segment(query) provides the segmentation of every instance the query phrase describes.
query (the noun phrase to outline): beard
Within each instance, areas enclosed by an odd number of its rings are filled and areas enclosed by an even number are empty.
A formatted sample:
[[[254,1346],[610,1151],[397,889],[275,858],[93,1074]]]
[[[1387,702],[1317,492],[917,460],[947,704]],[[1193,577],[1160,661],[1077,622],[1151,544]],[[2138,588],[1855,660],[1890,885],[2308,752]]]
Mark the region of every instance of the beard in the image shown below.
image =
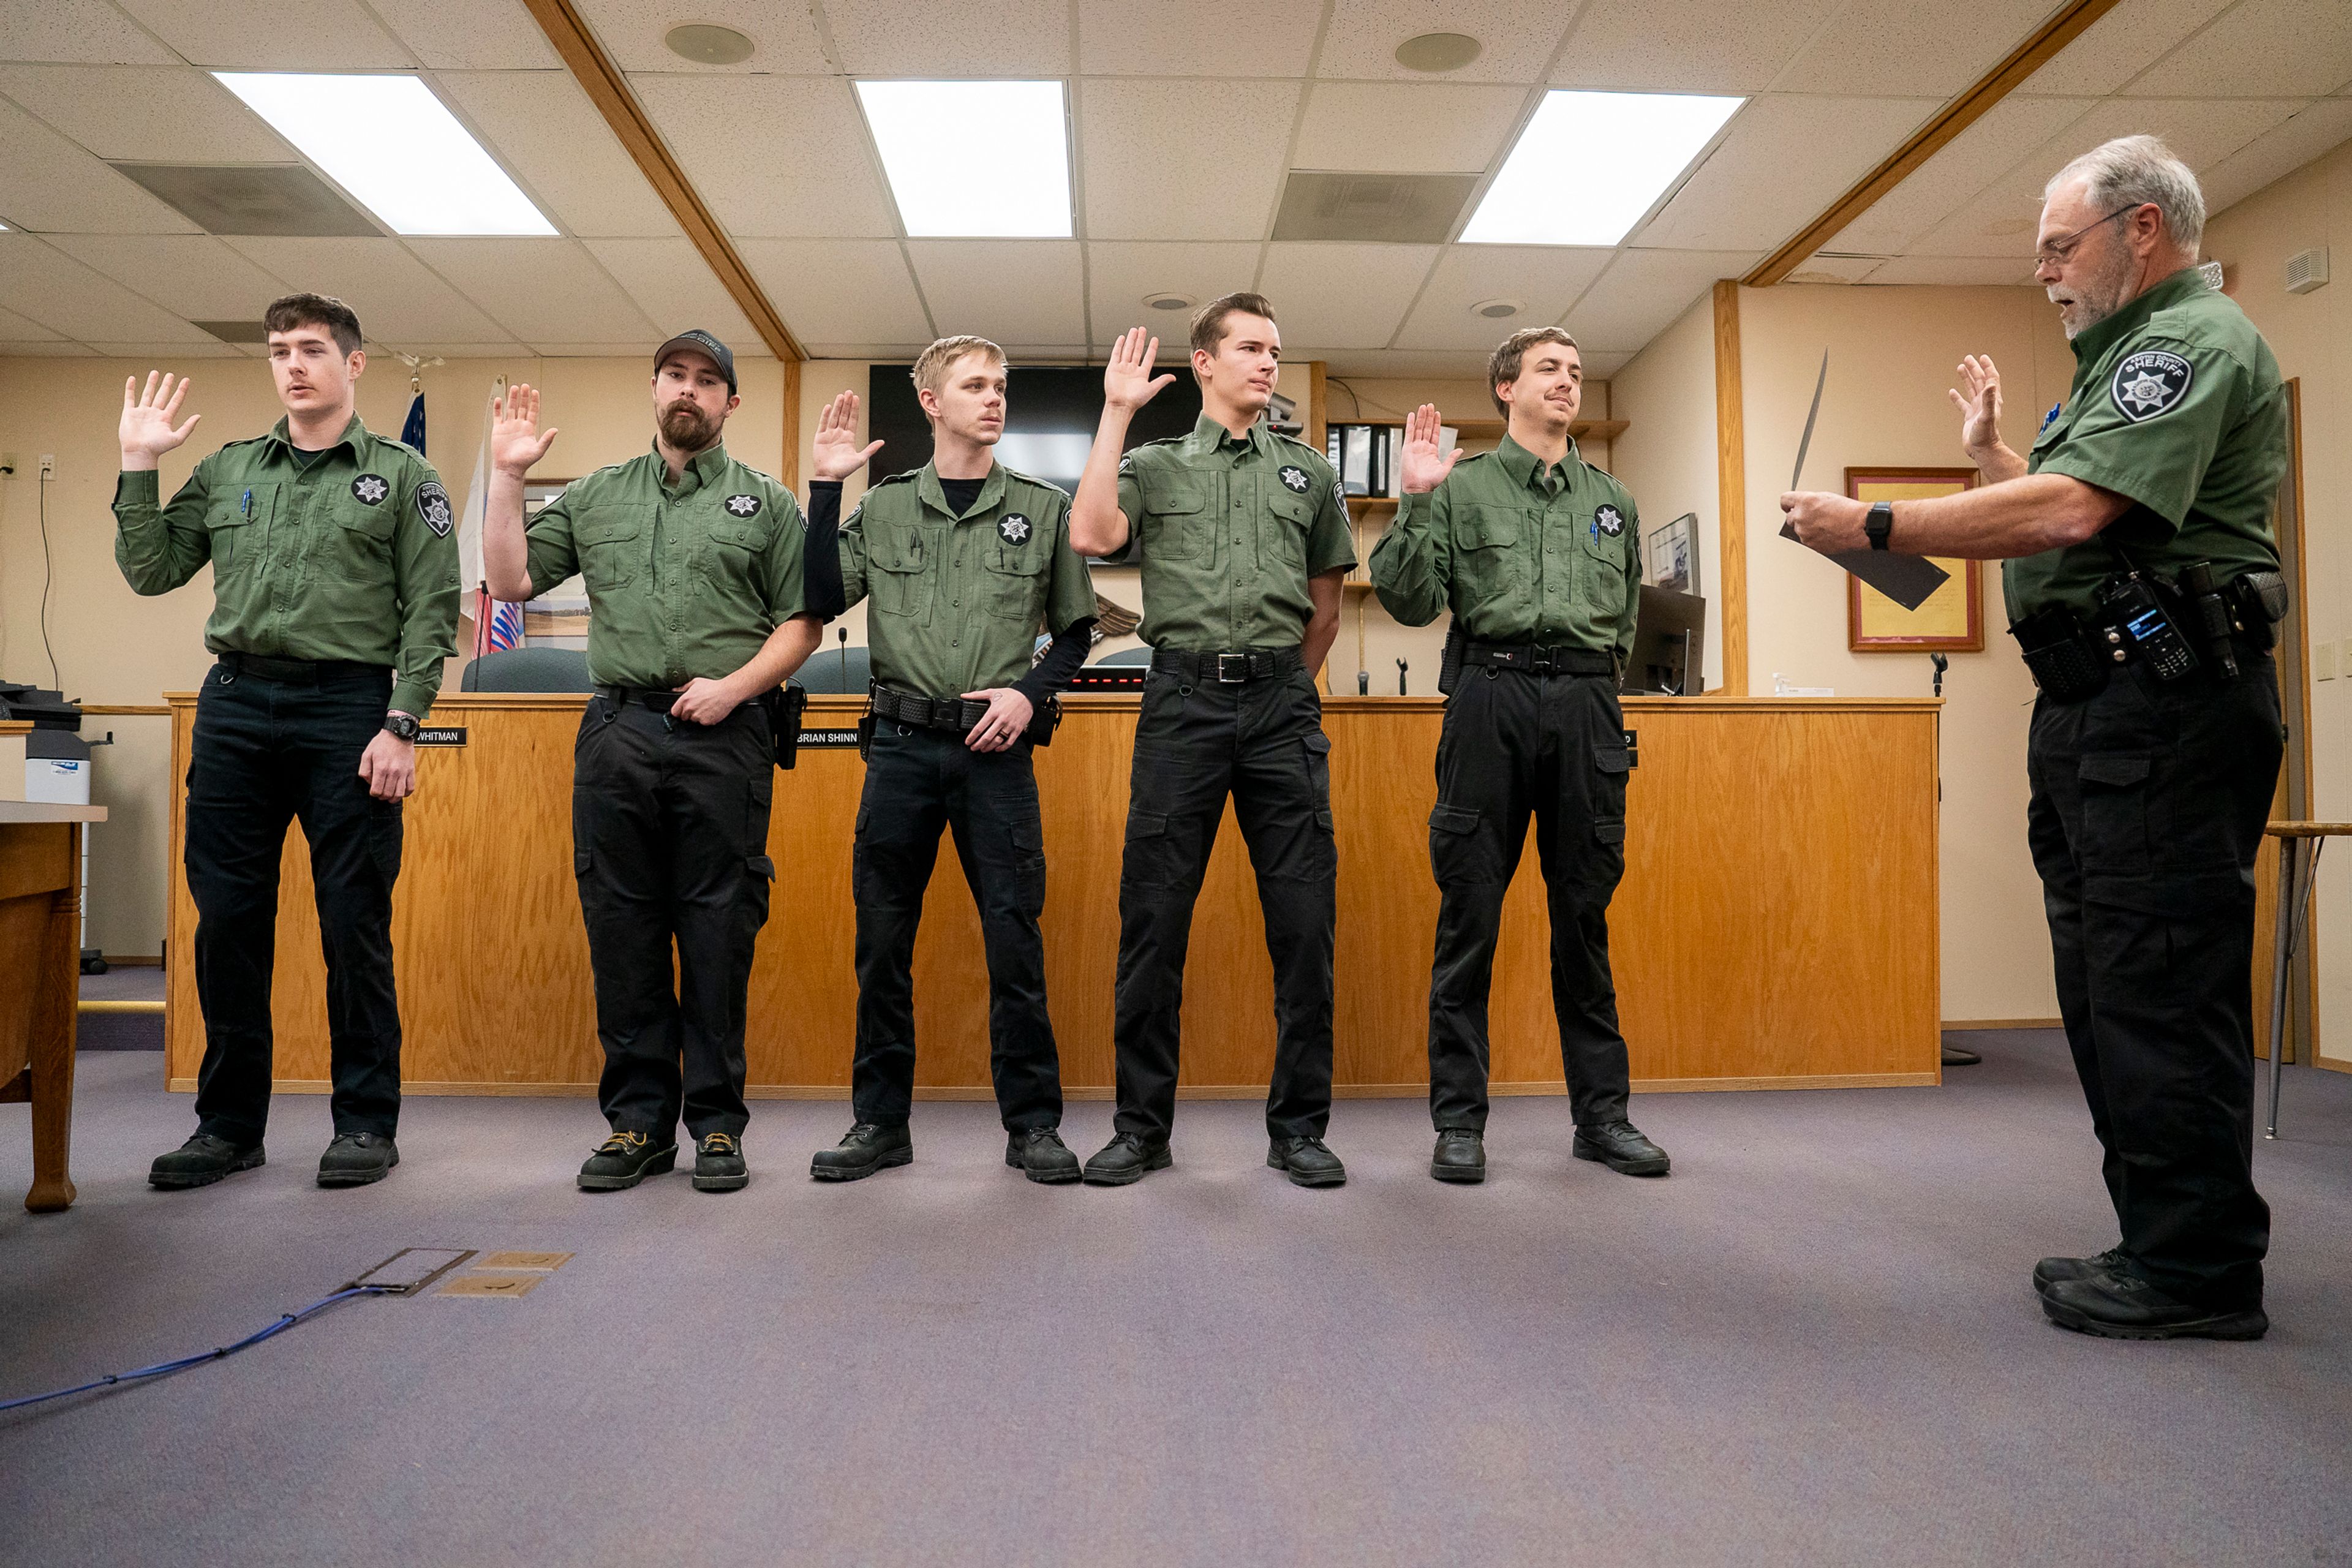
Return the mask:
[[[2050,287],[2044,292],[2060,307],[2063,330],[2069,341],[2116,313],[2126,301],[2126,293],[2136,260],[2127,247],[2115,245],[2096,270],[2078,279]]]
[[[712,418],[695,404],[682,401],[663,411],[658,423],[661,437],[675,450],[689,454],[700,452],[717,441],[720,429],[720,421]]]

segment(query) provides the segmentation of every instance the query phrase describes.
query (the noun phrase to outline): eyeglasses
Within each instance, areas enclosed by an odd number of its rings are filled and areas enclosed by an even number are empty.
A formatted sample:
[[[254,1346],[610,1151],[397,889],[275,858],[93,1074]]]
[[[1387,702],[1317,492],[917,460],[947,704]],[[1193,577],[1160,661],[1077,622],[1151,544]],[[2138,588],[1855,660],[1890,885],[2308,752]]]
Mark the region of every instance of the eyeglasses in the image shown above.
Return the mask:
[[[2033,258],[2035,270],[2064,265],[2087,235],[2103,226],[2149,204],[2135,203],[2117,209],[2103,217],[2037,250]]]

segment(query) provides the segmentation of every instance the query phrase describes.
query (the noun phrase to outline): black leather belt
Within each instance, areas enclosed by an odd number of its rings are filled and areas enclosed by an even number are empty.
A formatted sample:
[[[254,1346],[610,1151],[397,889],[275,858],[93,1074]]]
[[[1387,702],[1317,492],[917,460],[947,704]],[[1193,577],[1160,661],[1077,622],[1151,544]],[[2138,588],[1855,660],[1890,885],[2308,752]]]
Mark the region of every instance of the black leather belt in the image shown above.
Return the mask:
[[[986,701],[960,699],[937,699],[899,692],[876,683],[870,689],[871,710],[877,719],[961,734],[969,732],[985,714],[989,705]]]
[[[634,701],[653,710],[667,713],[680,693],[673,689],[646,689],[612,685],[595,687],[596,695],[623,707]]]
[[[1303,667],[1301,650],[1294,647],[1228,652],[1201,653],[1168,648],[1155,649],[1150,667],[1156,671],[1175,675],[1192,684],[1238,684],[1283,677]]]
[[[219,663],[234,674],[253,676],[283,682],[314,684],[329,681],[391,678],[394,669],[389,666],[339,660],[290,660],[247,654],[236,651],[223,651],[216,655]]]
[[[1617,668],[1612,654],[1585,648],[1489,644],[1472,641],[1465,645],[1461,655],[1465,663],[1543,675],[1559,674],[1591,676],[1615,676]]]

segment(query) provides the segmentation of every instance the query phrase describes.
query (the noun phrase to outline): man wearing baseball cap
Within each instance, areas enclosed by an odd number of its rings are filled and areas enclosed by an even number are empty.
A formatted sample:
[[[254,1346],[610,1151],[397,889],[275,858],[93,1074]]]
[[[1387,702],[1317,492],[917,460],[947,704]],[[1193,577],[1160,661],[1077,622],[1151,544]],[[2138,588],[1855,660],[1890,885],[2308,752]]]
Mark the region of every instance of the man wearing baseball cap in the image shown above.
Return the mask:
[[[765,848],[772,791],[772,716],[764,702],[817,647],[820,624],[803,603],[803,519],[788,489],[728,456],[720,433],[740,401],[730,351],[699,329],[668,339],[656,353],[651,390],[657,426],[651,451],[582,478],[524,525],[524,479],[558,434],[539,428],[539,395],[520,384],[493,405],[493,468],[483,540],[488,586],[502,601],[527,601],[579,572],[590,595],[589,673],[594,688],[575,747],[574,865],[590,946],[604,1067],[598,1099],[612,1131],[578,1174],[583,1190],[621,1190],[675,1167],[678,1121],[698,1142],[693,1184],[698,1191],[733,1191],[747,1184],[744,1033],[749,973],[774,872]]]

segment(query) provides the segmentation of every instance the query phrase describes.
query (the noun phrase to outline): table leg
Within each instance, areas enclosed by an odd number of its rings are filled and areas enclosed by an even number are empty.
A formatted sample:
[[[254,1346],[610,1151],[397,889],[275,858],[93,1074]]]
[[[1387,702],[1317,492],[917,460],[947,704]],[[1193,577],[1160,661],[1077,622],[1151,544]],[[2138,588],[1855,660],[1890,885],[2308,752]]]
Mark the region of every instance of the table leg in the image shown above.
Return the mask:
[[[54,895],[36,981],[36,998],[30,1024],[30,1092],[35,1175],[24,1204],[32,1213],[55,1212],[67,1208],[78,1194],[69,1175],[69,1144],[79,987],[79,888],[70,885]],[[79,882],[79,826],[71,860]]]

